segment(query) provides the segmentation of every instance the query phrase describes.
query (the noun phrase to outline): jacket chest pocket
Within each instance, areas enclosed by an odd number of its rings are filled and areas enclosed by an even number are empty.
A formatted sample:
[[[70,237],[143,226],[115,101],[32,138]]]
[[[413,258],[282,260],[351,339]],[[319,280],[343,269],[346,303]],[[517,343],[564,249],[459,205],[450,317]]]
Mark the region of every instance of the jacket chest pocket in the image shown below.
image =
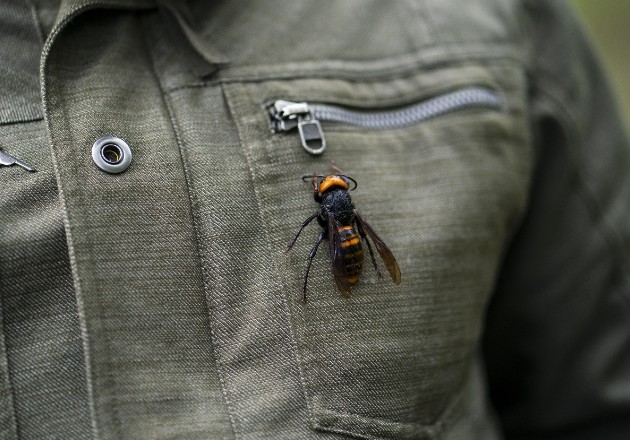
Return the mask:
[[[274,263],[288,303],[298,347],[302,379],[313,428],[371,438],[403,438],[432,437],[463,415],[462,390],[467,386],[481,330],[485,305],[492,288],[505,243],[523,211],[532,161],[525,116],[523,76],[517,67],[507,64],[488,66],[470,64],[447,67],[387,81],[355,81],[340,79],[298,79],[226,84],[225,93],[247,156],[270,246],[276,249]],[[316,221],[307,227],[288,256],[282,252],[303,221],[320,208],[300,176],[329,172],[331,161],[359,183],[351,194],[354,204],[395,255],[402,273],[402,283],[396,287],[388,278],[378,279],[366,255],[362,274],[349,300],[340,296],[333,279],[327,245],[323,245],[314,260],[308,280],[308,302],[300,301],[306,258],[319,233]]]

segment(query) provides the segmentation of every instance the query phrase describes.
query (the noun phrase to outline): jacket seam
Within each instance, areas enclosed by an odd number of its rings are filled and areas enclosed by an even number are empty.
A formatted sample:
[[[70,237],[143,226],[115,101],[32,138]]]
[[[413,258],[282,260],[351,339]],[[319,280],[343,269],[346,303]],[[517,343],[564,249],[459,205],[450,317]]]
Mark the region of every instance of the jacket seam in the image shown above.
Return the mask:
[[[419,71],[434,69],[446,66],[469,63],[499,62],[522,66],[526,65],[526,51],[515,53],[514,48],[504,44],[480,44],[478,49],[465,50],[458,54],[448,53],[448,50],[438,55],[425,55],[422,50],[407,57],[408,60],[389,58],[375,61],[355,62],[350,63],[343,60],[325,60],[314,62],[299,62],[287,64],[256,65],[253,72],[249,65],[235,68],[226,67],[213,77],[191,83],[175,85],[167,88],[166,92],[173,92],[182,89],[186,89],[233,83],[258,83],[273,80],[292,79],[346,79],[354,81],[368,82],[391,81],[395,79],[403,79],[417,75]],[[354,64],[355,68],[339,68],[338,64]],[[309,69],[308,65],[317,65],[317,69]],[[377,66],[381,62],[388,65],[384,67]],[[445,45],[439,48],[446,48],[450,47]],[[294,65],[294,69],[289,68]]]
[[[48,114],[47,72],[48,64],[48,59],[54,44],[62,30],[77,16],[89,9],[86,5],[72,10],[59,22],[52,29],[43,47],[40,63],[40,80],[43,120],[44,120],[51,153],[52,168],[56,179],[60,202],[62,207],[64,225],[68,255],[77,305],[77,312],[80,324],[83,354],[88,405],[91,419],[90,424],[92,431],[92,438],[99,439],[99,431],[96,413],[93,378],[94,367],[90,349],[90,335],[88,331],[85,313],[85,306],[83,302],[81,291],[81,283],[78,276],[78,267],[71,228],[71,221],[59,164],[54,151],[51,123]]]
[[[6,416],[10,424],[10,427],[12,438],[19,439],[19,429],[16,412],[14,391],[12,385],[11,374],[9,366],[9,362],[4,329],[5,328],[4,309],[2,305],[2,297],[0,294],[0,367],[4,372],[4,380],[2,385],[6,387],[7,394],[4,398],[8,401],[6,407],[1,408],[4,410],[6,408],[9,412]]]
[[[359,414],[333,410],[323,409],[323,414],[320,413],[319,418],[316,416],[318,423],[315,425],[316,429],[327,432],[333,432],[352,435],[371,440],[377,440],[390,438],[387,436],[383,436],[361,433],[356,430],[346,428],[347,424],[326,425],[318,422],[322,415],[327,413],[337,415],[356,420],[358,423],[365,424],[375,423],[380,424],[389,424],[398,427],[407,427],[411,428],[419,435],[423,435],[438,439],[458,420],[463,417],[464,401],[464,395],[474,378],[470,375],[464,378],[453,398],[432,423],[405,422],[376,417],[363,416]],[[472,366],[468,371],[472,371]]]
[[[288,304],[287,294],[282,296],[282,301],[284,312],[287,318],[291,349],[296,362],[301,390],[309,420],[311,427],[316,426],[317,421],[313,410],[311,398],[309,396],[311,389],[310,383],[305,373],[306,368],[306,364],[302,359],[296,334],[295,324],[295,317]],[[268,224],[263,214],[262,205],[260,198],[259,189],[256,184],[257,176],[251,155],[246,146],[247,145],[242,133],[242,129],[237,126],[237,132],[240,146],[246,159],[247,169],[253,186],[256,204],[256,209],[264,230],[265,240],[269,243],[271,242]],[[222,84],[221,89],[231,115],[236,122],[238,118],[234,116],[234,105],[239,105],[238,100],[234,100],[229,96],[229,92]],[[278,272],[277,263],[272,259],[274,270]]]
[[[43,46],[45,42],[45,39],[41,21],[38,16],[38,12],[36,7],[32,0],[26,0],[26,4],[27,3],[31,12],[31,15],[36,27],[38,36],[40,40],[40,44]]]
[[[187,186],[187,191],[190,209],[190,215],[193,225],[195,240],[196,251],[200,260],[200,269],[202,273],[208,327],[215,348],[212,350],[213,356],[218,374],[222,395],[225,403],[234,437],[239,439],[240,435],[236,427],[235,412],[230,399],[227,394],[225,380],[220,361],[217,356],[216,347],[216,334],[211,321],[211,316],[210,312],[211,306],[209,302],[210,294],[210,280],[208,270],[208,258],[201,244],[202,240],[202,233],[197,210],[198,202],[194,194],[194,183],[191,178],[179,126],[175,118],[172,106],[160,79],[154,57],[147,39],[147,32],[144,32],[143,42],[150,61],[152,73],[160,89],[160,96],[168,114],[172,130],[176,140],[180,156],[180,160]]]

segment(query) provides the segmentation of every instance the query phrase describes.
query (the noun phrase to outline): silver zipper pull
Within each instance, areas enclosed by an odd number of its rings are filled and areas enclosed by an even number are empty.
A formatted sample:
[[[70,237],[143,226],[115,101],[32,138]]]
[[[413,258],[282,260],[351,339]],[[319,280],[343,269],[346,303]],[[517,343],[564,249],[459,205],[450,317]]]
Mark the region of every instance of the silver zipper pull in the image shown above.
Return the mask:
[[[276,100],[269,110],[272,118],[272,128],[275,133],[291,131],[297,127],[303,148],[310,154],[315,155],[320,155],[326,150],[326,142],[322,128],[319,120],[315,119],[306,102],[298,103],[281,100]]]
[[[21,161],[14,157],[0,150],[0,165],[4,166],[8,166],[17,165],[31,172],[35,172],[35,169],[26,163]]]

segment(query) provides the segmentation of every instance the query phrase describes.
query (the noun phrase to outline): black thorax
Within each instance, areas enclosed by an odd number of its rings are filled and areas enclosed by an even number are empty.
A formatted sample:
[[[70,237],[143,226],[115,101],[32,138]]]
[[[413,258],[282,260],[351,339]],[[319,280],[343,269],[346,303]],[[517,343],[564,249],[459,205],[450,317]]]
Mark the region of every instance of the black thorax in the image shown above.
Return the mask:
[[[332,213],[337,221],[343,226],[352,225],[353,219],[353,204],[350,196],[346,189],[339,188],[332,188],[324,193],[321,197],[320,216],[318,220],[326,225],[328,217],[328,213]]]

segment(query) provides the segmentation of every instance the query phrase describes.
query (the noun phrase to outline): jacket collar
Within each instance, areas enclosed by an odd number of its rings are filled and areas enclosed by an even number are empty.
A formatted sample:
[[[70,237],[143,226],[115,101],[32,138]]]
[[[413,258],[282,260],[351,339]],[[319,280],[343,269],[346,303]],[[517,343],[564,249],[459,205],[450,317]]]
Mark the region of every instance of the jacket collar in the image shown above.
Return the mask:
[[[159,9],[163,17],[165,27],[177,44],[181,45],[183,51],[190,59],[192,68],[198,76],[207,76],[229,61],[223,54],[219,52],[201,38],[191,22],[187,2],[180,0],[61,0],[59,11],[55,23],[44,48],[43,59],[44,61],[56,37],[72,20],[85,12],[98,9],[125,9],[130,10]]]

